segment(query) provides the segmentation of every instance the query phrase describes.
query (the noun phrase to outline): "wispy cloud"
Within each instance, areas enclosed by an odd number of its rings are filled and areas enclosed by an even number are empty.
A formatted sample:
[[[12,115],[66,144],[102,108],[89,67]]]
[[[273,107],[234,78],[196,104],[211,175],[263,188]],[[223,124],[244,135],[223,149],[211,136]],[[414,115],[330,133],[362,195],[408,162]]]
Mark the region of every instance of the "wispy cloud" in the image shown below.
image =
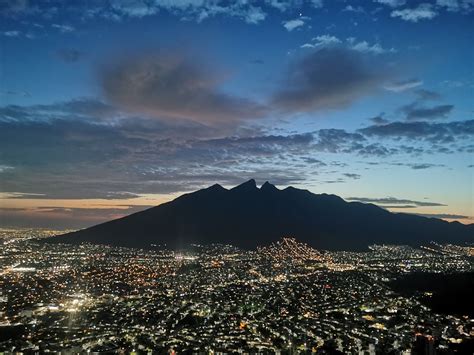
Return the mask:
[[[398,17],[405,21],[416,23],[422,20],[427,20],[432,19],[438,15],[437,11],[434,8],[432,4],[428,3],[423,3],[414,8],[408,8],[399,10],[395,10],[391,12],[391,17]]]
[[[394,53],[397,51],[393,48],[387,49],[383,48],[381,44],[377,43],[370,44],[369,42],[365,41],[359,41],[354,37],[350,37],[345,40],[345,42],[337,37],[329,34],[324,34],[312,38],[311,42],[302,44],[304,45],[299,46],[302,48],[311,48],[332,47],[336,47],[340,46],[349,49],[362,53],[374,54],[376,55],[388,53]]]
[[[406,80],[398,81],[386,84],[384,87],[387,90],[395,92],[403,92],[420,86],[423,85],[423,81],[418,79],[408,79]]]
[[[399,205],[407,205],[415,207],[431,207],[448,206],[442,203],[427,201],[420,201],[408,199],[403,199],[392,197],[375,198],[363,197],[349,197],[345,199],[349,201],[354,201],[368,203],[372,203],[383,206],[386,205],[398,206]]]
[[[51,27],[58,30],[62,33],[70,33],[75,31],[75,29],[73,26],[64,24],[52,24]]]
[[[374,0],[374,2],[389,6],[393,8],[398,7],[405,5],[406,1],[407,0]]]
[[[284,21],[282,23],[286,30],[290,32],[298,28],[305,26],[306,22],[311,19],[310,18],[305,16],[299,16],[301,17],[295,19]]]

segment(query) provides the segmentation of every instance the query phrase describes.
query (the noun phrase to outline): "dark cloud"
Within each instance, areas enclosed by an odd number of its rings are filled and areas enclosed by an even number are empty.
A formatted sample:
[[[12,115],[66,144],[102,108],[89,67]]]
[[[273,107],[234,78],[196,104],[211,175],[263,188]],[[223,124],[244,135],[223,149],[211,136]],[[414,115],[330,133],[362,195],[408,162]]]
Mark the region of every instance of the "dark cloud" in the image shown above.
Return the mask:
[[[441,119],[446,118],[450,114],[454,107],[454,105],[439,105],[431,107],[424,107],[420,106],[417,102],[404,106],[400,109],[406,116],[406,120],[412,120],[412,121],[425,119],[429,120],[436,119]]]
[[[46,122],[57,119],[61,119],[69,121],[76,120],[88,120],[92,122],[102,120],[112,120],[122,117],[121,112],[115,108],[99,100],[92,98],[79,98],[73,100],[43,105],[33,105],[27,106],[9,105],[0,107],[0,121],[13,121],[24,122],[28,121],[35,122]]]
[[[364,56],[358,52],[349,49],[335,48],[323,48],[312,52],[291,65],[286,80],[282,83],[282,87],[274,96],[272,101],[275,106],[285,111],[294,112],[307,112],[322,109],[328,109],[345,107],[358,98],[374,91],[385,78],[382,70],[377,70],[380,66],[370,65]]]
[[[378,198],[356,197],[350,197],[345,200],[367,203],[373,203],[379,205],[389,205],[392,207],[400,208],[399,205],[403,205],[407,205],[415,207],[428,207],[447,206],[444,204],[438,203],[436,202],[420,201],[405,199],[401,199],[393,197]],[[404,206],[405,209],[408,206]]]
[[[401,166],[408,167],[414,170],[421,170],[438,167],[442,167],[446,166],[441,164],[423,163],[407,163],[397,162],[383,161],[378,162],[363,162],[369,165],[382,165],[397,166]],[[418,149],[411,147],[400,146],[398,149],[406,153],[413,154],[420,154],[425,151],[422,149]]]
[[[393,148],[389,148],[377,143],[373,143],[368,145],[359,147],[355,147],[357,152],[361,155],[366,156],[377,156],[381,157],[390,155],[395,154],[397,153],[397,149]]]
[[[327,164],[322,161],[321,160],[310,157],[302,157],[303,161],[308,164],[315,164],[321,166],[326,166]]]
[[[474,135],[474,121],[468,121],[437,124],[418,122],[395,123],[396,133],[390,128],[392,124],[371,126],[355,133],[340,129],[321,129],[313,132],[284,134],[268,134],[262,129],[238,129],[232,135],[198,124],[152,120],[128,115],[113,106],[94,99],[81,99],[47,105],[17,106],[0,107],[0,170],[3,192],[10,193],[9,198],[26,198],[34,194],[32,198],[89,198],[126,199],[149,193],[172,193],[193,190],[218,182],[230,186],[237,184],[244,178],[270,179],[275,183],[283,185],[295,184],[311,180],[310,166],[318,166],[318,174],[330,174],[324,169],[334,166],[337,174],[351,174],[343,169],[344,165],[336,162],[326,163],[319,159],[319,154],[345,154],[369,157],[390,157],[400,153],[420,154],[420,148],[398,143],[393,146],[373,140],[379,138],[407,136],[418,141],[433,140],[440,149],[448,137],[469,137]],[[439,165],[419,162],[402,164],[413,169],[431,168]],[[343,179],[326,179],[321,181],[343,183]],[[356,175],[345,175],[345,178],[356,178]]]
[[[11,96],[29,97],[31,97],[31,95],[29,92],[25,91],[7,90],[3,90],[5,91],[0,91],[0,96],[6,95]]]
[[[336,153],[364,147],[362,143],[366,140],[361,134],[357,133],[351,133],[346,131],[342,129],[322,129],[314,133],[318,136],[318,140],[315,144],[314,148],[319,151]]]
[[[261,117],[265,115],[267,110],[264,106],[250,99],[238,97],[226,93],[219,88],[222,78],[197,60],[178,56],[152,54],[120,62],[105,69],[102,78],[102,85],[104,93],[110,101],[126,110],[160,118],[164,120],[189,120],[210,125],[232,125],[243,120]]]
[[[416,208],[419,206],[413,205],[381,205],[379,206],[385,209],[407,209]]]
[[[83,55],[83,53],[75,49],[69,48],[62,48],[64,49],[59,49],[56,53],[58,57],[58,58],[67,63],[73,63],[79,61],[80,59]]]
[[[423,89],[417,89],[419,90],[415,90],[415,94],[416,94],[419,100],[437,100],[441,99],[441,95],[438,93],[434,91]]]
[[[456,139],[468,139],[474,136],[474,120],[467,120],[465,121],[456,121],[444,123],[437,123],[417,121],[415,122],[394,122],[384,125],[373,125],[359,130],[357,131],[369,137],[390,138],[402,138],[418,140],[420,139],[436,143],[448,143],[453,141]]]
[[[349,178],[354,179],[360,179],[361,175],[353,173],[344,173],[343,175]]]
[[[0,122],[0,161],[2,166],[9,166],[2,170],[2,192],[42,193],[41,198],[128,198],[147,193],[166,193],[192,190],[216,182],[234,184],[245,176],[266,179],[271,178],[280,183],[299,182],[305,175],[296,168],[290,172],[278,166],[277,162],[308,153],[314,138],[310,133],[284,136],[265,135],[261,136],[212,138],[199,138],[199,127],[189,126],[171,126],[150,120],[126,119],[115,122],[73,118],[69,121],[63,118],[35,121],[31,119],[21,120],[19,114],[23,113],[29,118],[34,114],[28,108],[15,110],[16,116]],[[59,106],[70,107],[65,102]]]
[[[422,170],[431,168],[436,167],[442,167],[443,165],[436,164],[424,163],[420,163],[418,164],[409,164],[410,167],[415,170]]]
[[[373,123],[377,125],[381,125],[389,123],[389,121],[383,117],[384,115],[384,113],[381,113],[380,115],[369,118],[369,120],[373,122]]]
[[[411,213],[420,216],[431,218],[448,219],[457,219],[455,220],[462,219],[470,219],[471,217],[463,215],[455,214],[429,214],[415,213]]]

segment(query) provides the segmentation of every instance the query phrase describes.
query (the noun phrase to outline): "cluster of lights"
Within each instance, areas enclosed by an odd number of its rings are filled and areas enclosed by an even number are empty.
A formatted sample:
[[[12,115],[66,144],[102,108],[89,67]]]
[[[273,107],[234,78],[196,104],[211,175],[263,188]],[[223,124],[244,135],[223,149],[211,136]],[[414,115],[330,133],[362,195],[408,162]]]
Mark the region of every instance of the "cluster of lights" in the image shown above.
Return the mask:
[[[327,258],[321,253],[315,249],[308,246],[307,244],[299,242],[294,238],[288,237],[284,237],[278,241],[266,247],[258,248],[257,251],[265,258],[267,258],[276,262],[287,261],[301,262],[304,261],[313,261],[326,262]]]

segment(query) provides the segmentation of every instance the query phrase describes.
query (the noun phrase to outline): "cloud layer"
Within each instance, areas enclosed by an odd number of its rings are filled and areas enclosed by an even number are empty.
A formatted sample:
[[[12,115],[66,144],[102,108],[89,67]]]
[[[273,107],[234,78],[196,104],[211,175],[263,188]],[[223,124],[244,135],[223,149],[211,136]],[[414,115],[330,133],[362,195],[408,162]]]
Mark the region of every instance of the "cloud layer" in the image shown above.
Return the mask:
[[[441,123],[421,122],[396,122],[369,126],[354,132],[341,129],[321,129],[308,132],[275,134],[262,129],[240,129],[229,135],[199,124],[152,120],[132,116],[114,107],[93,99],[81,99],[52,105],[8,106],[0,108],[0,170],[3,192],[14,193],[11,198],[29,198],[28,194],[39,194],[34,198],[96,198],[119,199],[150,193],[167,193],[191,190],[216,182],[232,185],[251,177],[267,180],[270,175],[273,181],[284,185],[306,181],[321,175],[320,181],[344,182],[344,178],[357,179],[361,174],[357,171],[347,171],[343,163],[334,165],[330,157],[341,158],[346,156],[366,158],[383,157],[386,163],[398,156],[430,154],[435,149],[445,149],[444,153],[473,149],[469,144],[474,135],[474,120]],[[392,163],[414,170],[444,167],[417,159],[417,163]]]

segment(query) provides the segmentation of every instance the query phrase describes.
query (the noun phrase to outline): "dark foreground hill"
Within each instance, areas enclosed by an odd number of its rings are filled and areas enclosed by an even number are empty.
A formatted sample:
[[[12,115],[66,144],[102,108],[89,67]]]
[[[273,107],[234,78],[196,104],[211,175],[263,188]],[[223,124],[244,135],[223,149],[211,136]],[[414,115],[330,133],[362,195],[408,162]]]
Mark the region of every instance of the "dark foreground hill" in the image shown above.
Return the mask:
[[[442,220],[406,214],[394,214],[374,205],[355,202],[347,202],[335,195],[317,194],[291,187],[281,190],[266,182],[259,190],[253,179],[243,184],[229,190],[217,185],[182,196],[170,202],[115,220],[54,238],[56,242],[77,243],[86,242],[119,246],[148,248],[153,244],[167,245],[172,248],[180,248],[192,244],[224,243],[246,248],[252,248],[272,242],[283,236],[291,236],[316,248],[336,250],[361,250],[374,243],[383,243],[406,244],[416,246],[430,241],[455,243],[474,242],[474,225],[465,226],[457,222],[451,223]]]

